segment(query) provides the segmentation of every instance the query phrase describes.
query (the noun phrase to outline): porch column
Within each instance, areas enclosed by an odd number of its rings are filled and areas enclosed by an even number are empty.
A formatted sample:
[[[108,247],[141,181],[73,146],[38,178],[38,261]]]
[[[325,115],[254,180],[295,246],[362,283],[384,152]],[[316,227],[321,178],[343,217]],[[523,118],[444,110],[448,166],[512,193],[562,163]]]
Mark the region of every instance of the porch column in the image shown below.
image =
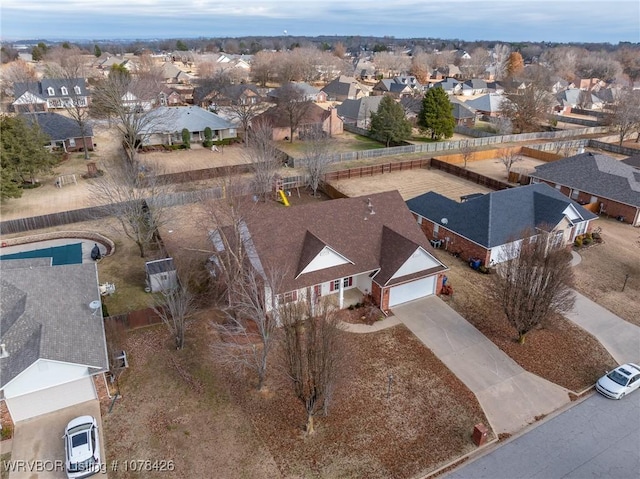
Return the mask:
[[[344,305],[343,306],[344,300],[344,278],[340,278],[339,291],[339,309],[343,309]]]

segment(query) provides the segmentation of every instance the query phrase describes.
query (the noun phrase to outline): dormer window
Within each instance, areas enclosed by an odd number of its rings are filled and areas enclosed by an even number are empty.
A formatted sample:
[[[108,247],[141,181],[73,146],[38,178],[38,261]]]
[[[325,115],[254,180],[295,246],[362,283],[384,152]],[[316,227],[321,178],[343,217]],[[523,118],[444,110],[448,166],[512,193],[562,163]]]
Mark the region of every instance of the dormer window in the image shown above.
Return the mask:
[[[76,85],[74,88],[74,92],[79,95],[80,93],[81,95],[81,89],[80,87]]]
[[[47,90],[48,95],[50,96],[54,96],[55,92],[53,88],[52,87],[48,87]]]
[[[62,95],[68,95],[68,90],[64,85],[63,87],[62,85],[61,90]]]

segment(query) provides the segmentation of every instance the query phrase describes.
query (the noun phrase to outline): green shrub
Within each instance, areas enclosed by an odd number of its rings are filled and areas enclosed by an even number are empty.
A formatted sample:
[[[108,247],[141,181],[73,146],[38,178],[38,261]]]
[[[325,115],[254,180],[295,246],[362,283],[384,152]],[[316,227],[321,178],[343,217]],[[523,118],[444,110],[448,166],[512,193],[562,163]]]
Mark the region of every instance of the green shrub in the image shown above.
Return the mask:
[[[591,244],[593,242],[592,238],[587,236],[582,241],[583,246],[585,246]]]
[[[185,148],[189,149],[190,147],[190,139],[191,135],[188,129],[184,128],[181,133],[182,138],[182,142],[185,147]]]
[[[582,237],[579,236],[575,238],[574,242],[574,246],[578,247],[578,248],[583,246],[583,241]]]
[[[13,429],[8,425],[3,425],[1,430],[0,431],[0,436],[1,440],[9,439],[11,438],[13,433]]]
[[[204,131],[205,140],[209,141],[210,143],[211,139],[212,141],[213,135],[211,128],[207,126]]]

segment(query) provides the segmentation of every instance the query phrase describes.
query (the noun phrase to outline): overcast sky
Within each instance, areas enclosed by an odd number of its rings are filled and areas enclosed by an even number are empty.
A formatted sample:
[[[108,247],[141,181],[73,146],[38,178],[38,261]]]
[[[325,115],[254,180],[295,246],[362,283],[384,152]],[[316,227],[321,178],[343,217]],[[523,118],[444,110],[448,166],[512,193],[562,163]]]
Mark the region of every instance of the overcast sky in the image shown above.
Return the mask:
[[[286,33],[295,36],[341,35],[383,36],[477,40],[575,42],[640,42],[640,0],[475,0],[233,0],[0,0],[0,34],[3,40],[38,39],[84,39],[88,40],[260,36],[280,36]]]

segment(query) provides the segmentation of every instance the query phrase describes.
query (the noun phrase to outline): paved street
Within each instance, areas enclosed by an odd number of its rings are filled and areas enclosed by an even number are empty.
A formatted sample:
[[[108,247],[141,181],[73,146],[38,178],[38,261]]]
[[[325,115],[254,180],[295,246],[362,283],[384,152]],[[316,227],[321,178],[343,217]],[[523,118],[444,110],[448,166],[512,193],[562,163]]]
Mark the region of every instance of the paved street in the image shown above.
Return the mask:
[[[640,393],[635,393],[619,401],[609,400],[595,393],[585,400],[567,410],[544,421],[527,432],[491,449],[480,457],[446,475],[446,479],[508,479],[531,478],[549,479],[570,478],[582,479],[597,478],[634,479],[638,477],[640,469]]]

